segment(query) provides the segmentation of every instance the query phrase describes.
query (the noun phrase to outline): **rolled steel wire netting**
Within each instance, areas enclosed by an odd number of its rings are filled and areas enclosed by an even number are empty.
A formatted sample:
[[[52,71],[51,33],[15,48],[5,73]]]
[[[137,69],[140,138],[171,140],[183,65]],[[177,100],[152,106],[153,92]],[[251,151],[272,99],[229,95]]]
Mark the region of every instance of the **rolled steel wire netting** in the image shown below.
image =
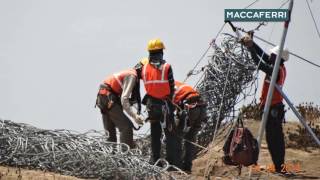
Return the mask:
[[[207,104],[207,112],[208,118],[199,132],[197,142],[203,146],[207,146],[213,139],[215,131],[221,129],[221,121],[226,122],[222,125],[226,125],[232,121],[239,111],[236,106],[246,98],[249,96],[254,95],[256,91],[255,77],[256,71],[256,67],[249,53],[245,47],[238,42],[237,38],[227,34],[223,34],[221,44],[219,47],[217,44],[213,43],[212,48],[214,52],[210,57],[206,66],[204,66],[203,78],[201,79],[196,87]]]
[[[26,124],[16,123],[6,120],[0,120],[0,163],[4,165],[23,167],[45,170],[83,178],[116,179],[177,179],[190,178],[179,169],[176,174],[165,171],[170,167],[164,159],[161,164],[166,167],[161,168],[155,165],[150,165],[148,161],[150,154],[150,143],[146,136],[137,140],[137,149],[131,149],[125,144],[108,142],[105,132],[91,131],[83,134],[65,130],[44,130]],[[223,120],[230,120],[234,117],[235,105],[244,100],[239,95],[247,96],[250,92],[244,90],[253,86],[255,66],[247,50],[242,47],[233,36],[224,35],[220,48],[217,44],[212,46],[214,51],[212,55],[204,69],[204,75],[197,87],[197,89],[207,103],[207,114],[209,118],[204,124],[199,133],[197,143],[206,146],[211,142],[215,129],[223,129],[223,126],[215,126]]]
[[[123,179],[177,179],[177,177],[187,177],[181,172],[180,176],[174,177],[165,170],[170,166],[161,168],[157,166],[150,165],[139,149],[131,149],[125,144],[108,142],[107,137],[104,132],[92,131],[82,134],[77,133],[65,130],[44,130],[28,125],[5,120],[0,120],[0,163],[11,166],[25,167],[44,170],[85,178],[114,179],[114,178]]]

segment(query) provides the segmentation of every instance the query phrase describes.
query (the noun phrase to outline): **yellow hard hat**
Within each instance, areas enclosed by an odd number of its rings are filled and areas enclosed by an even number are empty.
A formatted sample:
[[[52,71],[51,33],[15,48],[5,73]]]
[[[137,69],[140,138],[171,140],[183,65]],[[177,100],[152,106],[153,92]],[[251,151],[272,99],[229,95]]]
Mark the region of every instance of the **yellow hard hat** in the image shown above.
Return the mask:
[[[149,51],[160,50],[165,49],[165,47],[162,41],[158,38],[154,39],[153,39],[148,42],[148,45],[147,50]]]

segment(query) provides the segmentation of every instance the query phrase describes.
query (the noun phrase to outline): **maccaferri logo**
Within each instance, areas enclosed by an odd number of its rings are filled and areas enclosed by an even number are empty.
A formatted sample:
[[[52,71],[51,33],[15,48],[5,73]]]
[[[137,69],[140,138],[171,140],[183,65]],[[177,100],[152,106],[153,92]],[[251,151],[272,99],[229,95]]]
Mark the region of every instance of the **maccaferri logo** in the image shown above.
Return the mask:
[[[224,13],[225,19],[225,21],[262,21],[277,22],[288,21],[289,19],[289,13],[288,9],[225,9]]]

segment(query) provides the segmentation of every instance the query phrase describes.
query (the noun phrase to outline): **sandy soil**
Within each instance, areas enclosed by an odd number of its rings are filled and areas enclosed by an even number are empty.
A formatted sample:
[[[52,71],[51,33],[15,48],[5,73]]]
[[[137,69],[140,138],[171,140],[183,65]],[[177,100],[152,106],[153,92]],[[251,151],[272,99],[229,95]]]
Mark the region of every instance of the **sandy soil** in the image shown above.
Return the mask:
[[[36,170],[29,170],[25,169],[17,168],[10,167],[0,166],[0,180],[80,180],[80,178],[79,178],[68,176],[61,175],[49,172],[47,172]]]
[[[192,171],[192,177],[189,179],[208,179],[203,177],[206,171],[210,171],[209,179],[250,179],[248,175],[251,168],[244,167],[241,171],[241,175],[239,175],[239,171],[237,167],[231,166],[227,166],[222,163],[221,158],[223,155],[222,147],[224,142],[223,139],[216,139],[222,142],[214,147],[210,147],[208,151],[202,154],[194,161],[194,165]],[[286,148],[286,163],[289,165],[300,165],[288,167],[293,171],[295,171],[297,175],[293,177],[287,178],[288,179],[320,179],[320,149],[308,149],[308,151]],[[79,180],[79,178],[61,175],[53,173],[36,170],[29,170],[25,169],[0,166],[0,180],[75,180]],[[272,164],[265,140],[262,143],[262,148],[259,159],[259,167],[267,169],[266,168]],[[252,174],[251,179],[287,179],[286,178],[271,173],[266,170],[252,170]],[[246,121],[245,124],[253,133],[256,137],[260,122],[254,121]],[[292,130],[296,128],[297,123],[285,123],[284,132],[287,132],[288,129]],[[211,164],[211,166],[207,165]]]
[[[286,148],[286,159],[287,169],[293,172],[295,172],[296,176],[288,177],[286,178],[279,175],[274,174],[267,170],[272,164],[271,158],[269,154],[265,140],[262,143],[262,149],[260,153],[258,164],[259,164],[258,168],[264,168],[261,170],[257,169],[253,169],[252,171],[251,179],[320,179],[320,149],[308,149],[308,152],[301,150]],[[216,146],[210,148],[209,152],[206,153],[197,158],[194,162],[192,173],[195,179],[205,179],[204,174],[209,171],[211,172],[209,178],[212,179],[249,179],[249,174],[250,168],[244,167],[241,171],[241,175],[239,175],[239,171],[237,167],[231,166],[227,166],[222,163],[221,158],[223,154],[222,148],[224,141]],[[254,121],[246,121],[245,124],[252,132],[256,136],[259,128],[260,122]],[[293,130],[298,124],[290,122],[284,125],[284,132],[287,132],[288,129]],[[211,167],[207,165],[212,164]]]

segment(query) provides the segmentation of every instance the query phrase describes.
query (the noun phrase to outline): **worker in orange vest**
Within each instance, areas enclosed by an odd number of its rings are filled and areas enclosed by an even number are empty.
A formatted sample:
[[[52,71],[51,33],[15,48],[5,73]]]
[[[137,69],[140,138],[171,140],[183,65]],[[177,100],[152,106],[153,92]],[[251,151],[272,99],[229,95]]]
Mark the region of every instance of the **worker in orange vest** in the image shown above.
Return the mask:
[[[182,159],[183,162],[182,169],[190,174],[192,167],[192,161],[195,157],[196,149],[193,144],[196,140],[196,135],[201,127],[201,123],[205,121],[207,117],[206,114],[206,108],[205,104],[201,99],[200,94],[190,86],[179,81],[175,81],[175,92],[173,98],[174,103],[178,106],[177,110],[178,124],[178,128],[182,134],[180,137],[186,140],[184,144],[184,148],[183,149],[184,153],[184,157]]]
[[[137,76],[136,70],[130,69],[116,73],[106,78],[100,86],[100,89],[98,93],[96,104],[101,110],[104,128],[109,134],[108,140],[115,143],[117,139],[116,134],[116,126],[120,132],[120,142],[124,143],[128,145],[132,148],[134,147],[133,138],[133,127],[139,128],[139,125],[142,125],[144,120],[140,113],[141,108],[139,86],[139,80]],[[135,112],[131,107],[134,102],[138,102],[138,112]]]
[[[276,172],[281,173],[285,173],[283,170],[285,154],[285,146],[283,130],[282,125],[285,117],[285,113],[283,101],[283,98],[278,90],[274,89],[272,100],[266,126],[266,138],[268,146],[269,151],[271,155],[275,168]],[[261,97],[260,99],[261,109],[263,109],[266,102],[267,95],[272,74],[274,65],[276,58],[279,54],[279,46],[270,49],[271,54],[269,55],[264,52],[257,44],[253,42],[251,35],[247,35],[242,38],[242,43],[247,46],[256,65],[258,65],[258,69],[266,73],[266,75],[264,79]],[[281,55],[281,61],[276,84],[281,88],[284,84],[286,76],[286,69],[284,64],[289,58],[289,52],[285,47]]]
[[[171,65],[166,62],[163,58],[163,51],[165,47],[163,43],[160,39],[153,39],[149,41],[147,49],[149,53],[149,57],[141,60],[135,67],[140,77],[143,81],[145,88],[146,94],[142,102],[146,106],[148,113],[148,119],[151,124],[151,140],[152,156],[150,162],[154,163],[160,158],[161,146],[161,141],[162,129],[164,130],[166,138],[166,153],[168,162],[173,165],[180,166],[181,162],[179,158],[181,152],[176,146],[178,139],[174,132],[174,115],[173,117],[174,108],[172,104],[172,99],[174,92],[174,79],[172,70]]]

